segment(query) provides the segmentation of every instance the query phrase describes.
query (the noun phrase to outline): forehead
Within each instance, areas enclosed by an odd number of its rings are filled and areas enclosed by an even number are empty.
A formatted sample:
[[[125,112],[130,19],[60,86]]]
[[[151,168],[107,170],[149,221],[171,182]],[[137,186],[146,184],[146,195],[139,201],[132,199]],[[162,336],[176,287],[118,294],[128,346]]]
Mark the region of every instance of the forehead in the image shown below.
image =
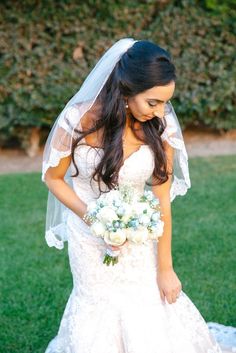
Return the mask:
[[[160,100],[163,101],[165,101],[171,98],[174,92],[175,88],[175,82],[173,81],[167,85],[163,86],[155,86],[145,91],[140,94],[143,98]]]

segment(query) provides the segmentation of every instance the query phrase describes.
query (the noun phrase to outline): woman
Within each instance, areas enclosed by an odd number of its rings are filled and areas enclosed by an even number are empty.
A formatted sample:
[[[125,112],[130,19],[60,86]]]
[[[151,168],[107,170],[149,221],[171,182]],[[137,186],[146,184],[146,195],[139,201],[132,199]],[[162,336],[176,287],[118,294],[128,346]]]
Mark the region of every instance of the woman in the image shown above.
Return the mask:
[[[58,334],[49,344],[46,353],[200,353],[220,353],[221,349],[209,331],[207,325],[197,309],[183,291],[181,282],[174,270],[171,251],[171,202],[176,196],[185,194],[190,185],[188,169],[188,159],[179,124],[170,101],[175,89],[175,68],[168,53],[163,49],[148,41],[135,41],[127,37],[115,43],[104,55],[87,78],[80,90],[67,105],[55,123],[47,142],[44,155],[43,178],[49,189],[46,239],[49,246],[54,246],[61,249],[64,241],[68,240],[68,251],[74,286],[65,309]],[[95,200],[100,194],[128,182],[142,193],[146,185],[151,185],[152,191],[160,202],[164,231],[158,243],[152,242],[145,246],[127,242],[120,247],[112,247],[113,250],[120,250],[119,263],[114,266],[103,265],[102,259],[107,246],[103,240],[92,235],[89,222],[85,216],[89,202]]]

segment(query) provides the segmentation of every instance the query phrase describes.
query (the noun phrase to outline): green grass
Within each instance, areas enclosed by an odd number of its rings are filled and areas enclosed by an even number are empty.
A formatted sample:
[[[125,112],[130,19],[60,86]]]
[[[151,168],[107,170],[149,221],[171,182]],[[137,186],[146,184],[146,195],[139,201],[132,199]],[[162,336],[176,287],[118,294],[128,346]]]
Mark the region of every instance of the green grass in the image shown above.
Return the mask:
[[[68,262],[67,247],[62,251],[47,247],[44,238],[44,224],[47,193],[46,187],[42,184],[38,173],[6,175],[0,177],[1,203],[0,207],[1,233],[0,263],[1,267],[0,275],[1,285],[0,332],[1,351],[5,353],[44,353],[47,344],[56,334],[62,315],[72,287],[72,280]],[[190,172],[192,187],[184,197],[177,197],[172,206],[173,220],[173,256],[175,270],[181,280],[184,291],[198,308],[206,321],[214,321],[229,325],[236,325],[234,312],[236,306],[234,269],[236,268],[236,243],[235,239],[236,223],[235,211],[236,207],[235,192],[236,156],[226,156],[224,157],[196,158],[190,160]]]

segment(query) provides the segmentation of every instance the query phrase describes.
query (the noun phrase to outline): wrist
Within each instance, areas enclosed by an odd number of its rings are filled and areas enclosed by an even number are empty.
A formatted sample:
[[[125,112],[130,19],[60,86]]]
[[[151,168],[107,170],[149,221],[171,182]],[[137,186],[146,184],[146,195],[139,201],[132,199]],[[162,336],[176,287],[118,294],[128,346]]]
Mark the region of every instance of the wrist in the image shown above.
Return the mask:
[[[81,219],[89,226],[91,226],[92,222],[91,223],[91,219],[87,212],[87,205],[85,205],[85,208],[81,216]]]
[[[89,217],[87,213],[88,207],[88,205],[84,204],[83,207],[80,212],[79,216],[86,224],[88,221],[88,217]]]
[[[172,271],[174,270],[172,264],[168,264],[170,265],[158,265],[158,266],[157,268],[159,273],[162,272],[167,272]]]

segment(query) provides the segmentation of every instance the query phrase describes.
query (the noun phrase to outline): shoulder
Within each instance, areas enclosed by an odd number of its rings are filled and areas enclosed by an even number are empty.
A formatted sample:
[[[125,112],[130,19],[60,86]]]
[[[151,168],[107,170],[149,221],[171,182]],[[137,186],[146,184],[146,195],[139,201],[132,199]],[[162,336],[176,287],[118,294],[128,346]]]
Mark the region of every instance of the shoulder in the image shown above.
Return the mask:
[[[59,120],[58,125],[69,133],[71,133],[75,128],[79,128],[80,122],[84,112],[83,111],[81,106],[77,104],[75,104],[66,108],[59,118]]]

